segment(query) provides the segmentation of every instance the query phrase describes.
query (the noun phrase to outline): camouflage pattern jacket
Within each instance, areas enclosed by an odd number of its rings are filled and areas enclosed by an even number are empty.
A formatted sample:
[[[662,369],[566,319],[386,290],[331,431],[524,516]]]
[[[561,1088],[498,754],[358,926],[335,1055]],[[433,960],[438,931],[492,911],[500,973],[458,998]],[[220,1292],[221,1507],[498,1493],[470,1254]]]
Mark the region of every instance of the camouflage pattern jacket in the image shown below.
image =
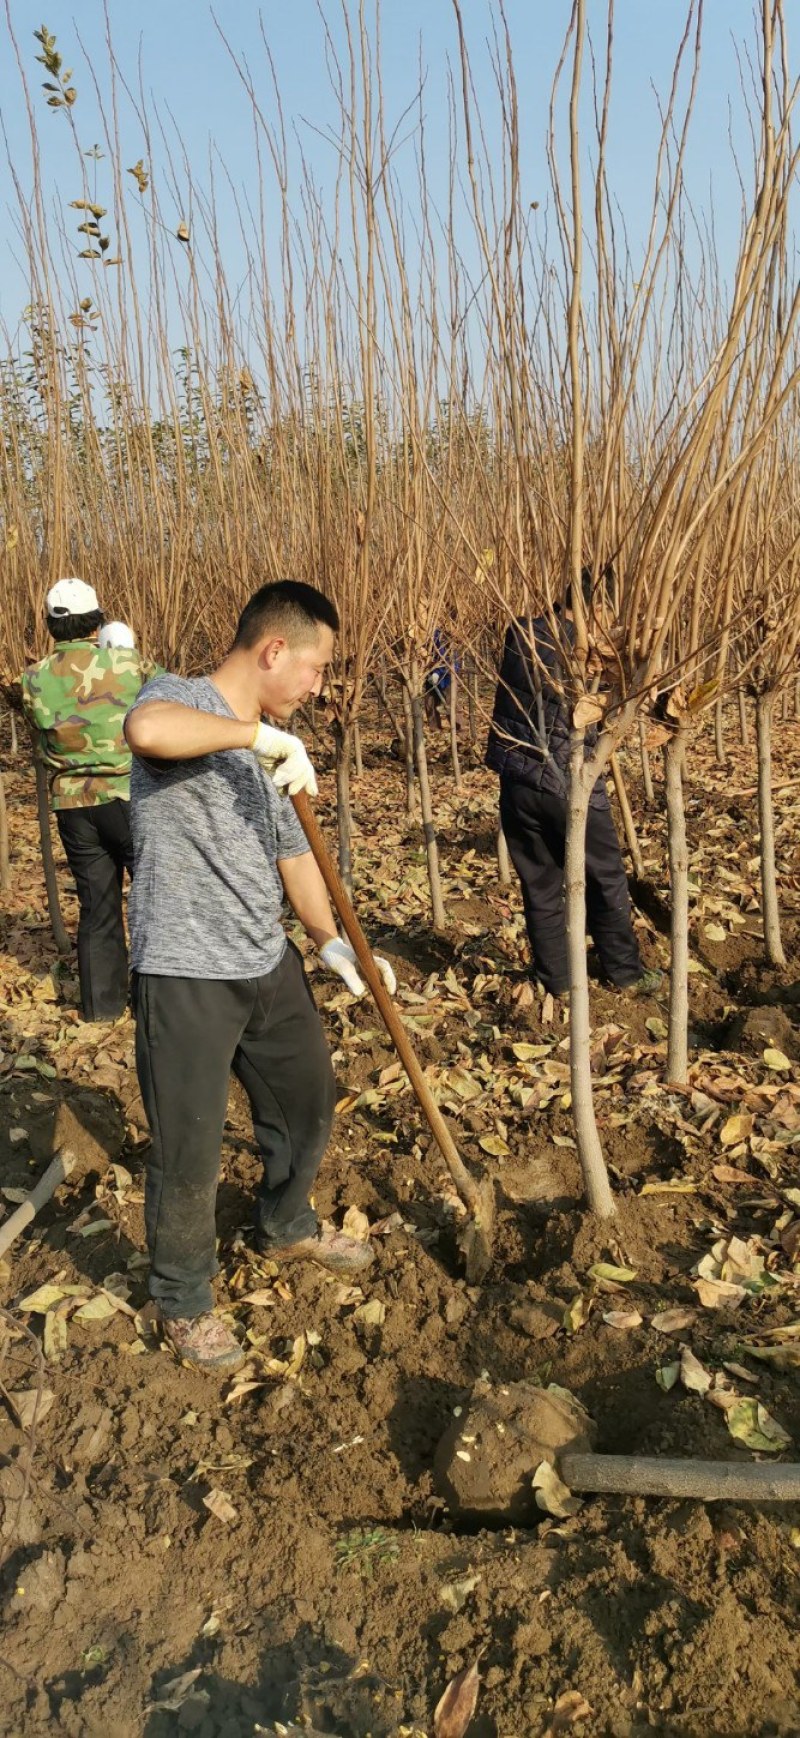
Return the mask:
[[[131,756],[123,735],[123,718],[144,684],[159,672],[159,667],[136,651],[122,648],[99,649],[92,641],[82,639],[61,643],[54,653],[26,671],[21,678],[23,711],[39,736],[40,753],[49,771],[51,807],[55,810],[93,806],[116,799],[129,800]]]

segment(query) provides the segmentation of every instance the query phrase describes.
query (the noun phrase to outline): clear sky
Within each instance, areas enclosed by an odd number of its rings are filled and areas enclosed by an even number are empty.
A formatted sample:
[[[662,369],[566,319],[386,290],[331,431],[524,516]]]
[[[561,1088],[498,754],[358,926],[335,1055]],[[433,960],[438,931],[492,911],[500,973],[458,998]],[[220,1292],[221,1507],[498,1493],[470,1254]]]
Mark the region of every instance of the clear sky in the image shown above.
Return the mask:
[[[240,82],[204,0],[107,0],[111,37],[120,69],[135,86],[141,69],[142,86],[169,138],[177,127],[198,183],[206,181],[212,141],[235,189],[252,190],[255,173],[253,134]],[[234,50],[247,58],[268,115],[275,113],[260,27],[271,49],[285,112],[323,186],[331,172],[332,150],[317,130],[334,123],[336,111],[326,65],[322,12],[337,43],[342,44],[342,0],[266,0],[260,9],[249,0],[220,0],[217,13]],[[641,238],[650,187],[657,116],[655,89],[665,94],[685,17],[684,0],[617,0],[616,71],[610,162],[612,188],[634,245]],[[694,204],[713,215],[723,270],[730,260],[739,226],[739,194],[728,133],[731,114],[736,147],[748,161],[749,138],[742,110],[737,54],[753,53],[756,12],[751,0],[706,0],[705,45],[687,177]],[[424,71],[429,175],[434,198],[443,199],[446,189],[448,63],[456,67],[456,36],[451,0],[382,0],[383,86],[390,124],[415,94],[420,61]],[[547,199],[544,149],[551,82],[571,10],[569,0],[506,0],[521,101],[523,186],[528,199]],[[102,0],[47,0],[42,15],[74,73],[79,95],[73,114],[84,149],[101,135],[87,59],[105,99],[110,89]],[[39,19],[28,0],[9,0],[10,17],[35,98],[45,189],[65,203],[76,194],[75,167],[65,116],[47,111],[32,33]],[[2,114],[10,158],[26,194],[30,187],[30,141],[15,56],[4,21],[0,31]],[[500,12],[494,0],[462,0],[477,90],[491,139],[496,119],[496,102],[486,43]],[[10,249],[0,252],[0,320],[13,333],[28,293],[14,258],[13,215],[9,220]],[[124,97],[120,117],[125,167],[145,155],[141,127]],[[15,202],[9,171],[0,146],[0,204],[11,213]],[[236,280],[238,238],[234,218],[222,240],[231,277]],[[602,44],[606,13],[605,0],[589,0],[589,26]],[[413,178],[413,145],[402,146]],[[367,17],[374,17],[373,0],[364,0]],[[180,184],[173,209],[180,216]]]

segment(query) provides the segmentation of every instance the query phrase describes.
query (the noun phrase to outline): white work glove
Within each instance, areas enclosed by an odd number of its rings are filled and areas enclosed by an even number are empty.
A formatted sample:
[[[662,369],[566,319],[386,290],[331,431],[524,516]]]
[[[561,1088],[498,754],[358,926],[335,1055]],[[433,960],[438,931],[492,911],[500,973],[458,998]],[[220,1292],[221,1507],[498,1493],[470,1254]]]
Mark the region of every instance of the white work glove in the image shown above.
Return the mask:
[[[318,791],[314,770],[301,740],[294,735],[277,729],[262,722],[257,727],[251,746],[263,769],[279,791],[287,790],[290,796],[304,790],[311,797],[317,797]]]
[[[356,955],[349,942],[340,937],[327,941],[320,950],[320,958],[327,969],[337,973],[342,979],[355,997],[362,997],[367,989],[358,971]],[[388,961],[380,956],[373,954],[373,960],[389,994],[393,996],[397,988],[395,975]]]

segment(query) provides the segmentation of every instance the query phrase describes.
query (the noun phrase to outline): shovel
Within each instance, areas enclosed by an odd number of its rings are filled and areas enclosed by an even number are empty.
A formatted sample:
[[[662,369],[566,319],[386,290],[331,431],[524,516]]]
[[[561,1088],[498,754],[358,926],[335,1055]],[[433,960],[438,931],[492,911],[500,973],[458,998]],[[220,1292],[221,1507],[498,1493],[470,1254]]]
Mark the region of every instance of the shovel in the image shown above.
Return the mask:
[[[4,1255],[11,1245],[44,1205],[51,1199],[56,1190],[70,1175],[76,1167],[76,1158],[67,1148],[60,1148],[36,1184],[23,1201],[0,1227],[0,1258]]]
[[[368,986],[459,1196],[471,1216],[459,1239],[465,1262],[467,1280],[478,1284],[488,1271],[491,1261],[494,1214],[494,1190],[490,1177],[477,1183],[464,1166],[446,1123],[434,1099],[397,1010],[383,983],[351,902],[328,851],[307,794],[302,791],[291,798],[297,815],[339,918],[356,955],[360,970]]]

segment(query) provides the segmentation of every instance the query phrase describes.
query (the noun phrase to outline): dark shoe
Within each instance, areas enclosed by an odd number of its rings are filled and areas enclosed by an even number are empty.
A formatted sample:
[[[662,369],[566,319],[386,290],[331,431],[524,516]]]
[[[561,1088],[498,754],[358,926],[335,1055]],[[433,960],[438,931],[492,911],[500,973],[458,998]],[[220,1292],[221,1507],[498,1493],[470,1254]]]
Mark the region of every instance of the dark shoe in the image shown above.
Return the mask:
[[[180,1360],[199,1369],[214,1372],[232,1371],[241,1367],[245,1360],[245,1353],[229,1328],[210,1311],[193,1318],[166,1319],[162,1324],[165,1338]]]
[[[659,990],[663,983],[663,974],[660,970],[647,968],[639,978],[623,985],[615,986],[624,992],[642,996],[653,994]]]
[[[330,1227],[324,1228],[317,1234],[288,1245],[272,1245],[263,1239],[259,1240],[259,1250],[265,1258],[282,1264],[297,1260],[309,1260],[336,1273],[351,1273],[362,1272],[374,1263],[375,1253],[370,1244],[351,1237]]]

